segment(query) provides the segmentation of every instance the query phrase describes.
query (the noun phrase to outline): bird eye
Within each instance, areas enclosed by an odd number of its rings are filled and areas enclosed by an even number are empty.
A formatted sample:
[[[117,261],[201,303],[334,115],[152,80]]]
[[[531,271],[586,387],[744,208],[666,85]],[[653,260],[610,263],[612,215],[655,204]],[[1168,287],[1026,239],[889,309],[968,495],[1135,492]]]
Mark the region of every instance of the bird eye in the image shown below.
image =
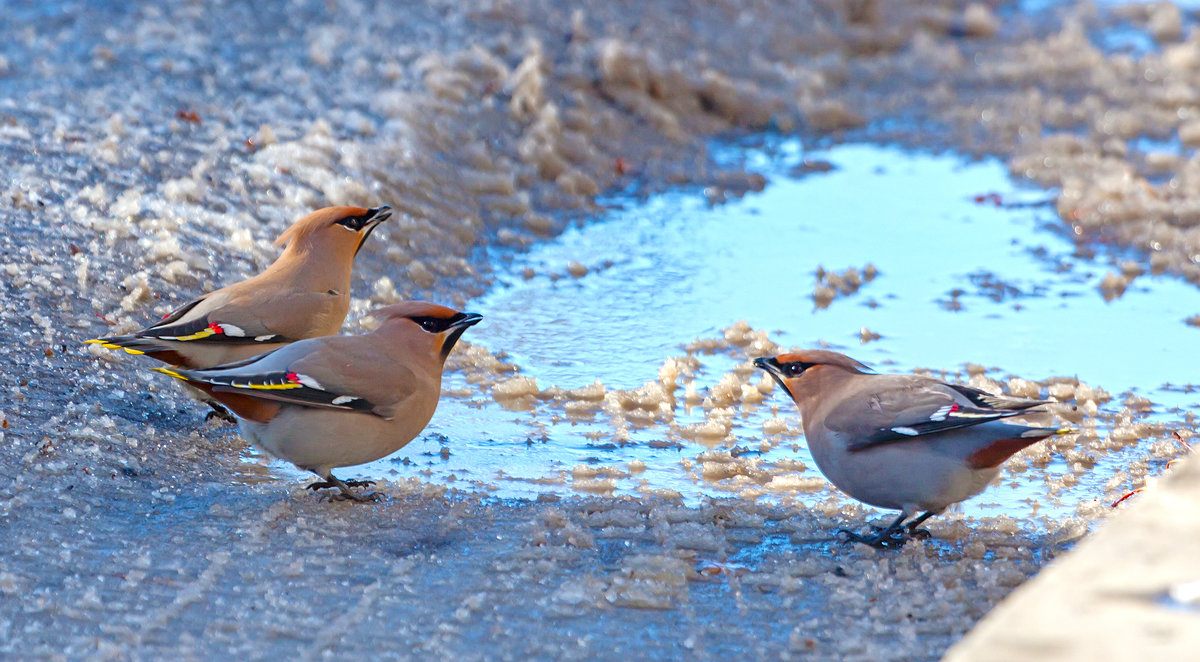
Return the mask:
[[[793,376],[799,376],[804,370],[803,366],[797,362],[788,365],[788,373]]]
[[[437,321],[431,318],[424,318],[419,321],[420,326],[425,330],[429,332],[435,332],[438,330],[438,326]]]

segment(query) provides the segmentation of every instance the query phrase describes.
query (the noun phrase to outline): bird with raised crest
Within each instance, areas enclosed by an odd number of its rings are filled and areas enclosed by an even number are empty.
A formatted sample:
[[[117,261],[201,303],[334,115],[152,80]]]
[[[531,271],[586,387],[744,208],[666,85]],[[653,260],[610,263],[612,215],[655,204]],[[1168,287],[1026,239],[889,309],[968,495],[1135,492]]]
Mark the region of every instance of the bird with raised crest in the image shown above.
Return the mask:
[[[160,321],[133,334],[94,338],[85,342],[137,355],[145,355],[176,367],[204,368],[243,360],[299,340],[338,333],[349,309],[351,273],[354,258],[375,228],[392,214],[387,205],[371,209],[356,207],[328,207],[310,213],[294,223],[275,241],[284,247],[280,256],[263,272],[191,300],[164,316]],[[228,418],[228,413],[206,400],[218,414]]]
[[[900,515],[888,526],[867,537],[846,529],[838,532],[850,540],[878,547],[899,547],[914,535],[928,536],[928,532],[917,527],[949,506],[980,493],[998,473],[1003,462],[1016,452],[1043,439],[1072,430],[1021,425],[1002,421],[1049,402],[994,395],[968,386],[948,383],[920,375],[874,374],[865,365],[843,354],[824,350],[808,350],[755,359],[754,364],[768,373],[799,406],[807,445],[818,468],[839,490],[868,505],[900,511]]]
[[[202,369],[154,368],[201,390],[233,412],[246,439],[270,455],[317,474],[322,480],[309,485],[309,489],[338,488],[341,498],[363,501],[374,499],[374,495],[361,495],[351,489],[370,482],[341,480],[332,474],[332,469],[362,464],[385,457],[406,445],[424,429],[433,416],[439,400],[444,361],[465,330],[483,318],[426,302],[409,301],[386,306],[370,314],[382,322],[375,331],[362,335],[344,335],[307,339],[242,362]]]

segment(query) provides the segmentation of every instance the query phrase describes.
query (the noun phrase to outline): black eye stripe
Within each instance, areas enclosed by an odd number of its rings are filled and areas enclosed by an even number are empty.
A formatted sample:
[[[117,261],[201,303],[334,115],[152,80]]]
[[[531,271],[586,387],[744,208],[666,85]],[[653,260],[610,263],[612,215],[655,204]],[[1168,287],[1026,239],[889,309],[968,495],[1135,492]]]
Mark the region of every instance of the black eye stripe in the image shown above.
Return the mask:
[[[812,363],[808,363],[801,361],[795,361],[786,364],[783,366],[784,370],[788,375],[795,376],[799,375],[816,364]]]
[[[334,224],[342,225],[348,228],[356,231],[362,229],[367,222],[373,218],[372,213],[360,216],[345,216],[334,221]]]
[[[447,330],[456,322],[465,316],[462,312],[449,318],[441,318],[429,316],[417,316],[409,318],[420,326],[426,331],[433,333],[439,333]]]
[[[436,318],[427,316],[411,317],[410,319],[426,331],[434,333],[439,332],[445,328],[443,324],[446,320],[440,320]]]

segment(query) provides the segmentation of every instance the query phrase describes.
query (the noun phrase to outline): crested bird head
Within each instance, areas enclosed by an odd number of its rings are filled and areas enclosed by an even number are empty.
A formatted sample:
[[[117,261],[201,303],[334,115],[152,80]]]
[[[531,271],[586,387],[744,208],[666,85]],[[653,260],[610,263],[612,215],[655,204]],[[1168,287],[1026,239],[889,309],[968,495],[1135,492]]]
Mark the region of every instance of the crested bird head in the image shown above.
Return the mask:
[[[417,343],[425,345],[444,361],[466,329],[482,320],[482,314],[460,312],[441,305],[420,301],[406,301],[381,308],[371,312],[371,316],[382,321],[380,330],[386,329],[412,339]]]
[[[384,205],[373,209],[343,206],[321,208],[298,220],[281,234],[274,243],[285,246],[285,253],[301,254],[321,249],[331,251],[339,258],[351,261],[374,229],[391,216],[391,207]]]
[[[801,387],[815,375],[821,373],[823,367],[831,367],[853,373],[861,374],[869,370],[867,366],[843,354],[826,350],[805,350],[778,355],[774,357],[759,357],[754,360],[754,365],[766,372],[798,402],[801,394],[805,392]]]

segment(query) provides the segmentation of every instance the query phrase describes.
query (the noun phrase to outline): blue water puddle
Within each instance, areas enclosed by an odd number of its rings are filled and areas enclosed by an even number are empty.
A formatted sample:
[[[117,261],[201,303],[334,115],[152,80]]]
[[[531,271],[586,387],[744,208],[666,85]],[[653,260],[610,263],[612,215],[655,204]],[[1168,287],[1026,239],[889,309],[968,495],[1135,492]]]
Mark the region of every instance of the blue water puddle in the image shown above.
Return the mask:
[[[1149,32],[1147,26],[1138,21],[1131,21],[1127,18],[1121,18],[1117,12],[1125,5],[1146,5],[1157,4],[1156,0],[1095,0],[1091,9],[1107,17],[1102,28],[1089,30],[1089,39],[1096,48],[1107,54],[1125,54],[1136,59],[1146,55],[1160,53],[1163,46]],[[1060,0],[1021,0],[1015,9],[1022,14],[1033,15],[1057,10],[1074,11],[1078,9],[1077,4]],[[1175,0],[1174,4],[1178,5],[1182,11],[1181,16],[1182,33],[1186,36],[1195,24],[1194,15],[1200,8],[1200,3],[1195,0]]]
[[[967,361],[998,369],[993,378],[1016,375],[1033,380],[1070,375],[1116,394],[1136,392],[1165,408],[1199,406],[1200,394],[1160,387],[1196,381],[1194,351],[1200,332],[1182,321],[1200,311],[1200,291],[1172,277],[1144,275],[1135,279],[1122,297],[1106,303],[1097,284],[1111,268],[1108,256],[1083,259],[1047,203],[1053,193],[1013,184],[1001,164],[871,145],[851,145],[805,152],[795,140],[760,145],[719,146],[716,158],[768,176],[766,189],[714,207],[702,191],[684,190],[644,199],[617,197],[602,201],[611,211],[517,258],[492,292],[469,306],[485,314],[485,323],[472,329],[468,340],[501,353],[544,387],[580,388],[599,380],[610,390],[637,387],[654,380],[665,359],[683,355],[687,342],[721,336],[721,330],[742,319],[783,346],[831,346],[888,372],[908,372],[917,367],[960,372]],[[628,468],[631,461],[646,467],[616,480],[615,495],[673,489],[691,503],[705,496],[731,496],[729,487],[700,477],[683,465],[709,448],[672,436],[663,424],[631,429],[627,439],[616,437],[605,413],[573,419],[551,405],[509,412],[483,391],[467,398],[445,396],[428,431],[396,455],[350,472],[388,478],[417,477],[465,489],[485,489],[502,498],[574,493],[571,469],[581,466]],[[1111,453],[1076,484],[1050,499],[1042,475],[1070,472],[1060,457],[1044,470],[1016,473],[964,506],[969,515],[1071,516],[1080,500],[1102,498],[1109,477],[1139,455],[1136,448]],[[741,410],[734,419],[733,442],[717,446],[771,465],[797,459],[808,465],[803,476],[818,477],[802,438],[773,439],[764,453],[762,423],[774,412],[800,427],[792,402],[776,390],[762,406]],[[838,273],[872,264],[879,276],[820,310],[812,297],[818,267]],[[696,384],[709,388],[743,359],[721,353],[704,356]],[[679,425],[704,421],[704,412],[679,405],[674,414]],[[806,503],[831,497],[831,489],[787,496]],[[801,163],[830,165],[829,171],[795,175]],[[447,389],[470,388],[463,375],[449,374]],[[572,261],[589,268],[581,278],[568,275]],[[864,326],[882,337],[864,345],[860,339]]]
[[[1102,51],[1110,53],[1125,53],[1135,56],[1139,56],[1158,51],[1158,45],[1153,38],[1137,27],[1123,24],[1104,31],[1095,37],[1096,44]]]
[[[803,157],[830,161],[837,169],[796,179],[774,177],[765,192],[711,208],[700,195],[671,194],[613,213],[613,217],[575,230],[533,252],[513,268],[563,275],[572,260],[593,268],[613,264],[579,279],[540,276],[528,281],[512,280],[475,305],[488,313],[474,340],[505,351],[541,381],[567,387],[584,386],[598,378],[609,387],[631,388],[653,378],[663,358],[679,354],[682,343],[711,335],[740,319],[755,328],[779,330],[777,343],[809,346],[824,341],[863,360],[901,370],[917,367],[952,369],[969,360],[1031,378],[1073,374],[1090,383],[1143,390],[1196,379],[1194,362],[1180,361],[1179,351],[1200,339],[1200,334],[1182,321],[1200,309],[1200,291],[1172,277],[1143,276],[1135,280],[1123,297],[1106,303],[1096,286],[1111,266],[1072,258],[1077,248],[1059,233],[1052,208],[997,206],[988,194],[996,194],[1004,206],[1049,201],[1051,193],[1014,187],[999,162],[967,163],[953,156],[916,155],[878,146],[852,145]],[[826,310],[813,309],[814,271],[819,267],[838,272],[872,263],[881,275],[851,296],[836,299]],[[802,158],[795,146],[778,149],[775,158],[787,163]],[[1132,338],[1145,339],[1136,361],[1123,358]],[[861,327],[883,335],[882,340],[860,346]],[[751,171],[770,168],[766,154],[746,162]],[[530,334],[526,320],[539,319],[539,333]],[[947,309],[956,297],[962,309]]]

